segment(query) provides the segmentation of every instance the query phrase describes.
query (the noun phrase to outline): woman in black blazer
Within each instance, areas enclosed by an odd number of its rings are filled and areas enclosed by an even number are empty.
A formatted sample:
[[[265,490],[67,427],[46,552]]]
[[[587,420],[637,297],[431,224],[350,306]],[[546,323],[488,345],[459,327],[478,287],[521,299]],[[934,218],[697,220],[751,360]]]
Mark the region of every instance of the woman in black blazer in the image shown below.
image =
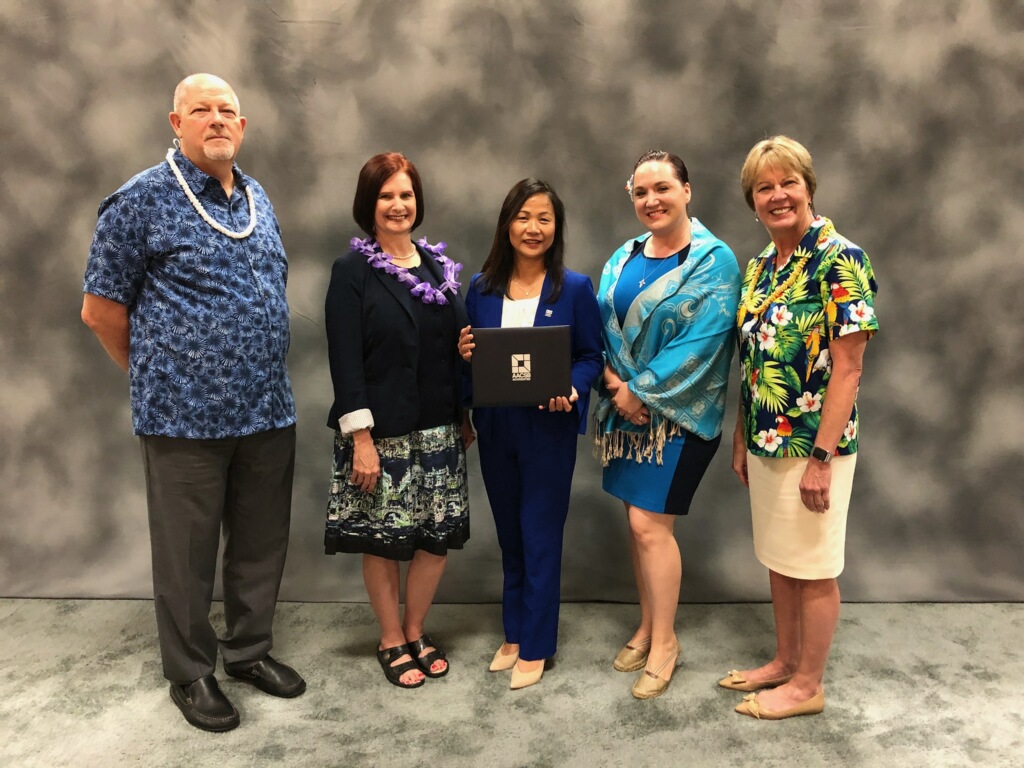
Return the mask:
[[[389,682],[410,689],[449,671],[444,652],[424,633],[423,625],[445,566],[448,548],[461,549],[469,535],[465,450],[473,436],[461,408],[461,365],[457,349],[458,331],[467,321],[457,279],[461,267],[444,256],[444,244],[429,245],[424,238],[414,244],[411,233],[422,221],[424,209],[421,181],[414,165],[397,152],[373,156],[360,171],[353,207],[354,218],[368,238],[352,238],[350,252],[335,261],[324,308],[334,399],[327,424],[335,430],[334,463],[325,534],[325,553],[346,552],[363,554],[363,575],[370,601],[382,629],[377,657]],[[399,615],[399,561],[408,561],[405,616]]]

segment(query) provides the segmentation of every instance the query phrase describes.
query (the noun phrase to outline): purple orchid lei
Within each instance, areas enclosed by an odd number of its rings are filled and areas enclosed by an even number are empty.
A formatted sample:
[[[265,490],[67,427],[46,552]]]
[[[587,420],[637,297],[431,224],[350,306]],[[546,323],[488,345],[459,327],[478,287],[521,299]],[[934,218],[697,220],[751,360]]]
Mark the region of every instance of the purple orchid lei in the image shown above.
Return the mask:
[[[446,243],[442,242],[431,246],[424,237],[416,243],[429,253],[442,268],[444,280],[436,290],[430,283],[420,280],[406,268],[393,264],[391,254],[384,252],[378,242],[372,238],[356,238],[350,241],[351,248],[367,257],[367,261],[373,268],[382,270],[408,286],[413,297],[426,304],[448,305],[448,300],[444,295],[445,290],[454,295],[462,285],[456,280],[463,265],[450,259],[444,255]]]

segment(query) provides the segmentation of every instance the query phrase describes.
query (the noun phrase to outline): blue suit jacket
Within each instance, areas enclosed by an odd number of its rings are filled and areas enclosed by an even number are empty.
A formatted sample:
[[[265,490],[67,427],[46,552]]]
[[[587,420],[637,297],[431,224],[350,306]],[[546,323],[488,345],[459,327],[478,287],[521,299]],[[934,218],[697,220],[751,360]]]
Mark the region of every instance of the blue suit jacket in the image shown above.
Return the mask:
[[[548,303],[552,290],[550,276],[545,277],[534,322],[534,327],[568,325],[571,331],[572,383],[579,396],[572,413],[552,412],[529,407],[522,409],[536,414],[538,426],[545,431],[575,431],[582,435],[586,432],[588,407],[591,389],[603,367],[603,349],[600,314],[592,282],[588,276],[565,269],[560,296],[554,303]],[[479,288],[480,273],[472,277],[466,300],[466,309],[471,327],[500,328],[504,296],[482,293]],[[473,421],[478,430],[488,429],[493,408],[479,408],[474,410]],[[471,385],[466,390],[471,401]]]

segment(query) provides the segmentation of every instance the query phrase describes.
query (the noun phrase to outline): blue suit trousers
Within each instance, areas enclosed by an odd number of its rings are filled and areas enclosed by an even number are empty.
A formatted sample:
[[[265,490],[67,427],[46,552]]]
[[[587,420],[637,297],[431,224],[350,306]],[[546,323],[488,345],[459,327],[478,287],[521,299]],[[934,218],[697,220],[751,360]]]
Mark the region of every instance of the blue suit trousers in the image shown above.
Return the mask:
[[[488,408],[483,429],[478,429],[478,443],[482,474],[496,526],[498,541],[501,549],[504,578],[502,612],[505,641],[520,644],[520,657],[526,660],[547,659],[556,651],[560,597],[560,577],[564,525],[567,517],[572,478],[576,460],[577,434],[572,420],[579,417],[527,408]],[[563,421],[569,429],[550,429]]]

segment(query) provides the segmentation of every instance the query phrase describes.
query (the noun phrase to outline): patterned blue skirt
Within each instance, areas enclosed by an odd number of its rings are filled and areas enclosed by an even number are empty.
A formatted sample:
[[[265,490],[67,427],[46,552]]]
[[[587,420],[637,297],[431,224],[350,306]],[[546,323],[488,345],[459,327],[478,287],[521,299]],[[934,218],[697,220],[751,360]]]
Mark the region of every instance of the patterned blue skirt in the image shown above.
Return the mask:
[[[445,425],[395,437],[373,439],[380,458],[381,475],[373,492],[366,493],[351,483],[353,439],[335,431],[334,464],[327,511],[325,542],[326,555],[338,552],[364,553],[395,560],[410,561],[418,549],[443,557],[449,548],[460,549],[469,538],[469,503],[466,461],[460,430],[456,425]]]

